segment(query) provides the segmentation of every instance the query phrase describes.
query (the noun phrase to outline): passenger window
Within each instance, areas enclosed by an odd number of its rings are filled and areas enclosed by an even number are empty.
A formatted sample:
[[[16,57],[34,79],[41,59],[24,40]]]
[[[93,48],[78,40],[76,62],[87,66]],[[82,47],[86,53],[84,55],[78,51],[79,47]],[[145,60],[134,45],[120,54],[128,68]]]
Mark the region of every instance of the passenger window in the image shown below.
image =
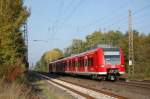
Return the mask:
[[[80,60],[78,60],[78,66],[82,65],[80,64]]]
[[[78,66],[78,61],[75,61],[75,66]]]
[[[93,58],[88,58],[88,66],[92,66],[93,64]]]
[[[69,66],[69,60],[67,63],[67,66]]]
[[[88,62],[86,58],[84,61],[84,66],[88,66]]]
[[[84,64],[84,59],[81,59],[81,66],[85,65]]]
[[[73,61],[72,65],[75,66],[75,61]]]
[[[72,63],[70,59],[69,64],[69,66],[72,66]]]
[[[83,64],[82,60],[83,61],[81,58],[78,62],[78,66],[82,66]]]

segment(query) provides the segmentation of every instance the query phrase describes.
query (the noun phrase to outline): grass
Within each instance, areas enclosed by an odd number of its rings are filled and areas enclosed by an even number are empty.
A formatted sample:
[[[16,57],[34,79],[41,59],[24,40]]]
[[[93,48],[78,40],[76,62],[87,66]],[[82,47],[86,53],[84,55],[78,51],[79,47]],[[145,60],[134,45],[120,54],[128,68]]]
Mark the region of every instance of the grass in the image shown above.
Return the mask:
[[[46,81],[37,75],[37,73],[33,71],[30,71],[24,75],[26,76],[22,78],[25,78],[25,80],[23,80],[24,82],[29,84],[37,95],[42,99],[74,99],[74,97],[65,92],[65,91],[58,88],[48,83],[46,82],[48,81]]]
[[[32,72],[25,73],[24,76],[11,83],[9,83],[2,79],[0,79],[0,99],[74,99],[74,97],[73,97],[67,93],[63,90],[60,89],[52,85],[47,83],[46,81],[42,79],[35,73],[31,71]]]
[[[37,98],[36,96],[32,94],[32,92],[31,88],[28,87],[24,84],[20,84],[16,82],[10,83],[6,83],[2,78],[0,81],[0,99],[32,99],[30,98],[34,99],[38,99]]]
[[[54,86],[47,83],[46,81],[42,80],[35,83],[41,86],[38,87],[43,90],[42,91],[43,95],[47,98],[45,99],[74,99],[74,97],[65,92],[65,91],[58,88]]]

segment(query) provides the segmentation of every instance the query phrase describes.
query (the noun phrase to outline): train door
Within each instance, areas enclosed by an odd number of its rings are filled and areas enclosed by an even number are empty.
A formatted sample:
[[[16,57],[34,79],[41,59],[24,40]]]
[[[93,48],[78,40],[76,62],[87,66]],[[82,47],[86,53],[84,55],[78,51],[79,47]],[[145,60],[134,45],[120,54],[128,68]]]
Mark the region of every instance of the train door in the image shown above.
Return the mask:
[[[65,72],[65,68],[66,64],[65,61],[62,61],[62,72],[64,73]]]
[[[67,66],[66,67],[67,71],[70,71],[69,64],[69,59],[67,62]]]
[[[93,56],[89,56],[88,59],[88,70],[89,72],[93,72],[94,70],[94,60],[93,62],[94,57]]]
[[[88,72],[88,57],[86,55],[84,58],[84,72]]]
[[[73,57],[72,62],[73,71],[75,71],[75,59]]]
[[[78,71],[81,71],[81,58],[79,56],[78,61]]]
[[[84,59],[85,58],[81,57],[79,59],[79,70],[80,72],[84,72]]]
[[[55,74],[56,70],[56,63],[54,63],[52,67],[52,70]]]
[[[49,64],[49,73],[53,72],[52,71],[52,64]]]
[[[75,71],[78,72],[78,58],[75,58]]]
[[[71,58],[69,61],[70,70],[73,71],[72,60]]]

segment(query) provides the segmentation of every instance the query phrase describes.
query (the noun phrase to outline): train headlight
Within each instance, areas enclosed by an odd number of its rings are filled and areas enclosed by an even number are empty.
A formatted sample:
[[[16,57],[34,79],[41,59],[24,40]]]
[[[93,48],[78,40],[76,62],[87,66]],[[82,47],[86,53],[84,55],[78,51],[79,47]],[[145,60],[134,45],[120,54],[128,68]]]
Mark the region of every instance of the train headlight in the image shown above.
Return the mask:
[[[123,67],[124,67],[124,65],[120,65]]]
[[[105,67],[105,65],[101,65],[101,67]]]

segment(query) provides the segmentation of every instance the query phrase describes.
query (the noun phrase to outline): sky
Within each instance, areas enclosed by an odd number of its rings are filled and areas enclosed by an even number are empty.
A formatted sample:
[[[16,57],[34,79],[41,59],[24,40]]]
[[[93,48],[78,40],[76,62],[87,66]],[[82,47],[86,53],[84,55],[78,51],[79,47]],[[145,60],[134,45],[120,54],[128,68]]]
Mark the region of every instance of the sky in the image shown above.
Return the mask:
[[[125,33],[128,29],[128,10],[130,9],[132,12],[132,21],[133,29],[135,29],[142,33],[146,34],[150,33],[150,0],[24,0],[24,5],[28,7],[31,11],[31,14],[27,21],[28,27],[28,37],[29,43],[28,47],[29,61],[30,65],[32,64],[36,64],[36,62],[40,59],[44,52],[51,50],[54,48],[59,48],[63,50],[65,48],[70,45],[72,40],[76,38],[84,40],[85,37],[95,31],[100,31],[119,30]]]

